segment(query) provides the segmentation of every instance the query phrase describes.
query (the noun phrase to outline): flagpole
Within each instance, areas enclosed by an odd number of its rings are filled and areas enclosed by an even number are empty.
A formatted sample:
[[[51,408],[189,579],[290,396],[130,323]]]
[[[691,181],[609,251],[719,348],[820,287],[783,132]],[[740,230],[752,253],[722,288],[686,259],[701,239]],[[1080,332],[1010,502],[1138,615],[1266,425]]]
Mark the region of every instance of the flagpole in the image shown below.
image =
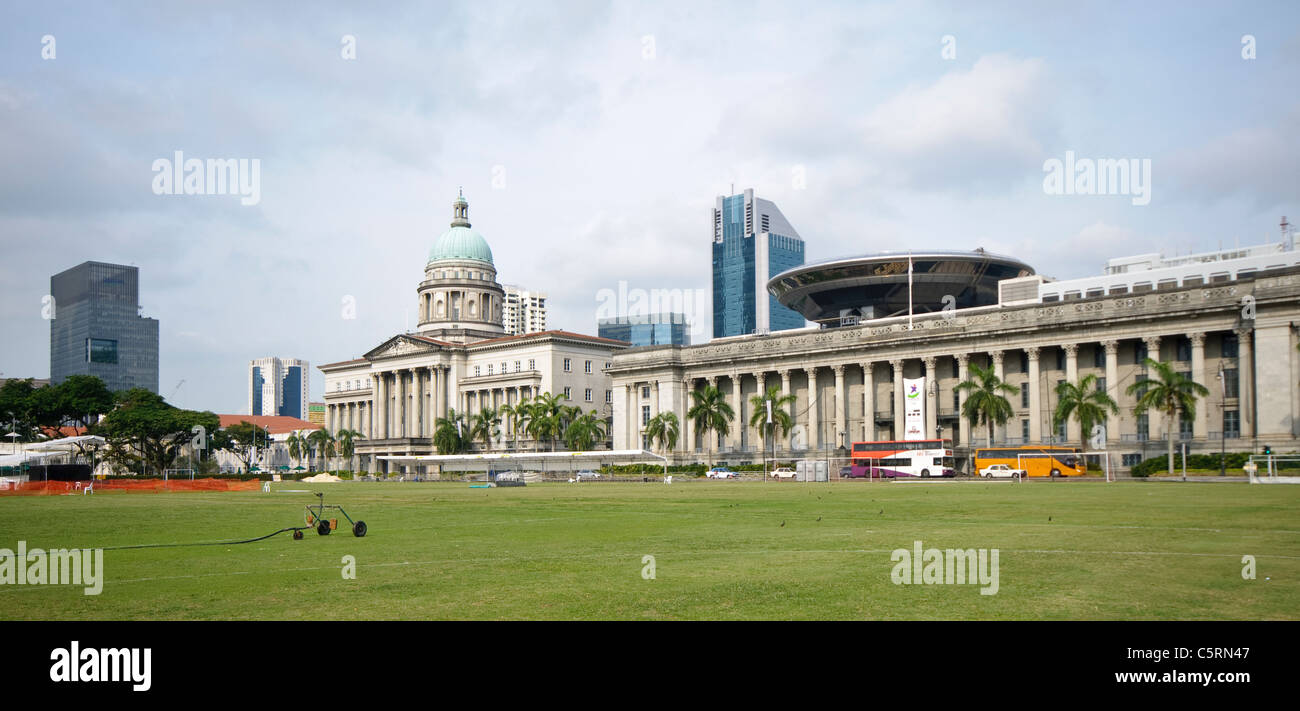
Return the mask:
[[[909,303],[908,316],[909,316],[908,327],[909,331],[913,329],[913,265],[911,253],[909,249],[908,284],[908,299]]]

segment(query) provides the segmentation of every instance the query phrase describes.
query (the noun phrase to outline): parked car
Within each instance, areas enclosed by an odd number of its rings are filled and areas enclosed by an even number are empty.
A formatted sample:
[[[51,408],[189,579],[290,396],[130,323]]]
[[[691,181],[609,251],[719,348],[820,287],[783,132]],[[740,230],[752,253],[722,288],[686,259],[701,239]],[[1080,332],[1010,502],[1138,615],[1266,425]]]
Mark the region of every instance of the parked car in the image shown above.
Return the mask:
[[[601,478],[600,473],[590,470],[582,470],[576,473],[576,478],[578,481],[589,480],[596,480]]]
[[[795,470],[787,467],[784,467],[773,470],[770,474],[774,479],[793,479],[797,476]]]
[[[716,479],[733,479],[739,477],[736,472],[725,467],[714,467],[707,472],[706,477]]]
[[[980,476],[987,478],[1014,478],[1018,477],[1023,478],[1027,475],[1024,470],[1014,469],[1005,464],[995,464],[980,470]]]

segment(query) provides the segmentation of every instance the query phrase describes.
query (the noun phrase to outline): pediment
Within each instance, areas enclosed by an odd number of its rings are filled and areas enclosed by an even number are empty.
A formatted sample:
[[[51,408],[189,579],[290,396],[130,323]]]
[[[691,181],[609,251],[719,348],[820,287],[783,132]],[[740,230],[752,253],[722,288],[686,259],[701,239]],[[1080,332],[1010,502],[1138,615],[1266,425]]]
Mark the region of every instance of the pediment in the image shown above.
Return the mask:
[[[372,360],[423,353],[433,353],[439,350],[439,346],[402,335],[396,335],[363,355],[368,360]]]

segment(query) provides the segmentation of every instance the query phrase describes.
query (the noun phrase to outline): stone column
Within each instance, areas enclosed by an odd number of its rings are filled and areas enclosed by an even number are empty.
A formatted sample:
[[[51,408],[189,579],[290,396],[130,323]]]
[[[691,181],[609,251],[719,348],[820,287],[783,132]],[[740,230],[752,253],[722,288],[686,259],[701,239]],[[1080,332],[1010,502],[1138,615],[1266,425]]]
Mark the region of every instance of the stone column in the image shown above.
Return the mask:
[[[969,394],[963,390],[959,392],[958,405],[959,431],[959,438],[962,446],[967,447],[971,446],[971,426],[969,421],[964,415],[962,410]],[[969,377],[968,369],[969,361],[969,355],[964,353],[955,354],[958,365],[958,378],[960,382],[966,382]]]
[[[903,382],[903,373],[904,359],[892,359],[890,363],[893,370],[893,398],[894,410],[893,415],[894,439],[903,441],[905,433],[905,412]]]
[[[1163,416],[1159,410],[1152,408],[1147,411],[1148,419],[1148,431],[1152,441],[1162,441],[1165,433],[1165,425],[1163,421]],[[1161,338],[1157,336],[1143,338],[1148,350],[1148,357],[1157,362],[1161,362],[1160,351]],[[1152,372],[1147,372],[1148,377],[1153,376]],[[1147,370],[1144,364],[1142,369]]]
[[[625,402],[625,410],[628,414],[625,432],[629,449],[641,449],[641,441],[639,436],[640,428],[640,412],[636,404],[634,394],[635,384],[627,384],[625,388],[624,398]]]
[[[1028,367],[1028,382],[1029,416],[1030,423],[1029,432],[1029,440],[1033,443],[1042,443],[1042,408],[1040,387],[1040,347],[1032,346],[1026,348]]]
[[[845,419],[847,402],[845,394],[846,388],[844,376],[845,366],[841,364],[831,366],[835,377],[835,404],[834,419],[835,435],[834,447],[846,446],[844,436],[847,432],[847,427]]]
[[[376,420],[375,425],[375,438],[380,440],[387,438],[387,414],[388,408],[386,400],[387,385],[386,380],[386,371],[380,371],[376,377],[375,416]]]
[[[1205,368],[1205,354],[1204,350],[1205,338],[1205,333],[1201,332],[1187,334],[1191,345],[1191,377],[1197,383],[1212,389],[1210,384],[1207,380],[1207,374]],[[1195,440],[1205,441],[1208,436],[1208,419],[1210,398],[1202,398],[1197,404],[1196,413],[1193,424],[1193,436]]]
[[[777,370],[782,382],[781,391],[783,396],[793,394],[791,383],[791,371],[789,368]],[[798,424],[796,415],[797,409],[797,399],[788,405],[788,414],[789,414],[792,428]],[[780,443],[774,443],[774,450],[781,451]],[[785,444],[790,444],[789,433],[787,433],[787,438]]]
[[[874,364],[868,361],[862,363],[864,387],[863,398],[863,410],[864,414],[863,427],[863,435],[864,441],[873,441],[875,437],[874,398]]]
[[[762,428],[754,427],[750,429],[751,441],[756,442],[756,449],[766,457],[765,449],[767,444],[762,434]],[[762,371],[755,373],[756,383],[756,394],[761,398],[766,396],[766,373]]]
[[[818,410],[820,397],[817,382],[818,365],[806,368],[808,383],[809,399],[808,416],[809,448],[815,450],[821,449],[821,424]]]
[[[1118,370],[1118,352],[1119,342],[1115,339],[1101,342],[1105,352],[1105,369],[1107,385],[1107,392],[1120,408],[1120,414],[1112,415],[1113,422],[1108,420],[1107,427],[1107,448],[1112,443],[1118,443],[1121,438],[1120,418],[1125,411],[1125,406],[1120,404],[1120,394]]]
[[[1062,346],[1066,355],[1066,382],[1076,386],[1078,382],[1078,364],[1077,357],[1079,344],[1071,343]],[[1087,449],[1086,438],[1092,433],[1082,433],[1080,424],[1074,416],[1067,421],[1067,443],[1079,442],[1083,448]]]
[[[1241,424],[1241,438],[1246,439],[1253,439],[1255,435],[1255,415],[1254,411],[1256,402],[1253,349],[1252,337],[1254,329],[1245,328],[1236,330],[1239,346],[1238,368],[1239,378],[1239,416]],[[1293,382],[1289,387],[1298,387]]]
[[[926,375],[925,409],[924,426],[926,430],[922,438],[927,439],[934,436],[938,429],[938,380],[936,370],[937,358],[933,356],[923,357]]]
[[[1001,382],[1004,378],[1005,374],[1004,365],[1004,351],[1000,350],[994,350],[989,352],[990,357],[996,378]],[[1005,429],[1005,425],[1000,425],[994,424],[993,430],[995,441],[1004,441],[1006,436]]]
[[[744,433],[746,425],[744,420],[742,396],[742,382],[741,375],[737,372],[733,371],[730,375],[732,383],[732,406],[735,418],[732,422],[730,440],[732,449],[739,450],[744,447]]]
[[[706,451],[712,452],[716,452],[719,445],[718,438],[718,432],[709,430],[701,433],[704,439],[703,444]],[[719,376],[714,375],[708,377],[709,386],[716,389],[718,386]]]
[[[693,453],[695,448],[693,424],[688,415],[693,403],[693,379],[688,378],[682,381],[682,402],[679,415],[680,421],[679,430],[680,428],[679,447],[684,453]]]

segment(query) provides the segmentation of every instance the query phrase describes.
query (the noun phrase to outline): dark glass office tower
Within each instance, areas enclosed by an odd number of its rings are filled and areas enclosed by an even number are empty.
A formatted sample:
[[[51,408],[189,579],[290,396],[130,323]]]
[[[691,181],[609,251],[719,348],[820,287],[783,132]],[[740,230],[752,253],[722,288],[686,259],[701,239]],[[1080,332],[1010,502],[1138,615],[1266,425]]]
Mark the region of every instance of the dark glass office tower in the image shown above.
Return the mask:
[[[110,390],[116,391],[139,387],[158,393],[159,325],[157,319],[139,316],[138,267],[94,262],[86,262],[51,277],[51,294],[54,299],[54,310],[51,322],[51,382],[55,384],[74,374],[89,374],[101,378]]]
[[[774,203],[754,197],[752,188],[742,194],[717,198],[713,216],[713,337],[718,338],[804,327],[805,321],[800,314],[783,306],[765,290],[770,277],[804,263],[804,242]]]

